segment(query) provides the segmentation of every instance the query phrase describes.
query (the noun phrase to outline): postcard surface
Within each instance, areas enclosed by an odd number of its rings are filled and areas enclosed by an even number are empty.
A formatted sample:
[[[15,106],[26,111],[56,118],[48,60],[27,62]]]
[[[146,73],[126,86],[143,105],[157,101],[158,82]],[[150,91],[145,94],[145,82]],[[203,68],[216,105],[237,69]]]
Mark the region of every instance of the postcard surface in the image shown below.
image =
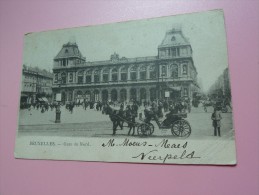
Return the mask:
[[[228,63],[224,14],[222,9],[204,12],[94,26],[58,30],[25,34],[24,40],[24,48],[19,115],[15,151],[15,158],[93,161],[138,163],[183,164],[206,164],[229,165],[236,164],[236,154],[232,110],[232,104]]]

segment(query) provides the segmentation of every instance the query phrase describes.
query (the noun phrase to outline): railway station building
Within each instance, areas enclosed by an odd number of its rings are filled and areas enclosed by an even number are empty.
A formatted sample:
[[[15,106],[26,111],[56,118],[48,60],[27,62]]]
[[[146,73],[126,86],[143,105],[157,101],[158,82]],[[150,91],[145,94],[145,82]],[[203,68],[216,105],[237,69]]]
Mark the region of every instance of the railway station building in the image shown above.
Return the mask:
[[[133,58],[120,57],[117,53],[111,54],[110,59],[103,61],[97,61],[89,62],[81,53],[76,43],[69,42],[64,45],[53,60],[53,84],[52,88],[53,92],[53,97],[55,100],[56,94],[61,94],[61,102],[72,101],[116,101],[120,102],[141,101],[152,101],[158,99],[192,98],[193,94],[199,92],[199,87],[197,81],[197,71],[192,56],[192,48],[190,43],[183,34],[181,29],[174,28],[166,32],[166,33],[160,45],[158,45],[156,56],[139,57]]]

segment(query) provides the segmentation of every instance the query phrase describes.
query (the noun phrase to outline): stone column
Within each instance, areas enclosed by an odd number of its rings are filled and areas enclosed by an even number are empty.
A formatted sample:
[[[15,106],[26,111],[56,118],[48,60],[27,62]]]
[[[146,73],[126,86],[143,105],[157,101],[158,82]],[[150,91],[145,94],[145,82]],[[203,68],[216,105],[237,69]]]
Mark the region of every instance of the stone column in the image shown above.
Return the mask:
[[[74,72],[74,77],[73,80],[74,78],[74,83],[77,83],[77,72]]]
[[[99,101],[102,102],[102,89],[99,89]]]
[[[110,103],[111,99],[111,91],[112,90],[108,89],[108,100]]]
[[[103,80],[103,69],[101,69],[100,74],[100,81],[102,84]]]
[[[129,102],[130,100],[130,87],[126,87],[126,101]]]
[[[140,80],[140,67],[138,65],[137,70],[137,80]]]
[[[119,68],[118,71],[118,81],[121,81],[121,68]]]
[[[86,83],[86,71],[84,71],[83,74],[83,83]]]
[[[170,78],[170,65],[166,65],[167,68],[167,72],[166,77],[169,78]]]
[[[151,66],[147,66],[146,75],[146,79],[149,80],[150,78],[150,69],[149,71],[150,67]]]
[[[108,82],[111,82],[112,80],[112,67],[109,71]]]
[[[140,101],[140,89],[138,88],[136,88],[136,101]]]
[[[120,101],[120,91],[121,89],[120,88],[116,88],[117,94],[117,101]]]
[[[146,88],[146,101],[150,101],[150,88]]]
[[[182,77],[182,64],[179,64],[178,67],[178,77]]]
[[[128,67],[128,72],[127,70],[128,75],[127,80],[131,80],[130,75],[130,67]]]
[[[92,70],[91,79],[91,83],[94,83],[94,70]]]

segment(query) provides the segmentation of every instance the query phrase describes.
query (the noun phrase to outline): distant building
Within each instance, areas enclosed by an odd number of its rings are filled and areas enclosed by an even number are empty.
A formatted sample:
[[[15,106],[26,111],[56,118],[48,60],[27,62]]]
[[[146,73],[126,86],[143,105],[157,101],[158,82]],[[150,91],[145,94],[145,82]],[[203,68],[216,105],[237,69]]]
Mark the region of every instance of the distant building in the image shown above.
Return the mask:
[[[22,75],[21,98],[21,102],[30,103],[32,103],[38,100],[43,101],[43,98],[45,101],[47,97],[51,99],[52,94],[52,90],[53,74],[45,70],[42,70],[37,67],[29,67],[23,64]]]
[[[119,54],[115,53],[110,56],[110,60],[102,61],[87,62],[80,52],[77,44],[69,42],[62,47],[60,51],[54,59],[53,72],[54,76],[53,83],[53,96],[55,99],[55,94],[61,93],[62,102],[69,101],[87,100],[96,101],[150,101],[167,98],[172,99],[184,97],[192,99],[193,93],[199,91],[199,87],[197,83],[197,73],[192,56],[192,48],[189,42],[184,36],[181,29],[173,29],[167,32],[162,42],[158,47],[158,56],[139,57],[133,58],[119,57]],[[165,97],[165,94],[169,94],[169,97]]]
[[[223,72],[218,78],[215,82],[210,88],[209,91],[209,95],[213,97],[223,97],[223,96],[227,97],[231,99],[231,91],[229,75],[229,70],[227,67]]]

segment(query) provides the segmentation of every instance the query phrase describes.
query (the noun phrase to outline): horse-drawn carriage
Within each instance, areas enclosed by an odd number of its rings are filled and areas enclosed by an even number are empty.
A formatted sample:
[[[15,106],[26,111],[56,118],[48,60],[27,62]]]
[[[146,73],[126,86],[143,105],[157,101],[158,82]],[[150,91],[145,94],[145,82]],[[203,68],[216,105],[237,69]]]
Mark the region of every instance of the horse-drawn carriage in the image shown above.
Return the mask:
[[[134,122],[134,124],[130,124],[133,123],[126,118],[125,118],[122,112],[113,110],[112,112],[108,112],[110,113],[110,117],[114,124],[121,127],[123,127],[118,124],[122,124],[135,125],[133,126],[137,128],[137,131],[138,135],[143,136],[149,136],[153,134],[155,129],[153,123],[152,125],[152,121],[155,121],[159,129],[171,129],[171,133],[175,136],[180,137],[189,137],[191,133],[191,127],[188,121],[183,118],[187,118],[187,114],[186,112],[182,113],[182,112],[177,113],[169,112],[164,120],[160,121],[155,113],[151,111],[145,110],[145,120],[141,119],[138,121]],[[113,130],[116,131],[116,128]]]
[[[165,119],[161,121],[151,112],[145,112],[145,114],[146,118],[138,126],[137,131],[139,135],[144,136],[148,136],[153,134],[154,132],[154,126],[151,121],[154,120],[156,123],[159,129],[171,129],[171,133],[175,136],[180,137],[189,137],[191,133],[191,127],[188,121],[183,118],[187,118],[187,113],[169,113],[167,114]]]

